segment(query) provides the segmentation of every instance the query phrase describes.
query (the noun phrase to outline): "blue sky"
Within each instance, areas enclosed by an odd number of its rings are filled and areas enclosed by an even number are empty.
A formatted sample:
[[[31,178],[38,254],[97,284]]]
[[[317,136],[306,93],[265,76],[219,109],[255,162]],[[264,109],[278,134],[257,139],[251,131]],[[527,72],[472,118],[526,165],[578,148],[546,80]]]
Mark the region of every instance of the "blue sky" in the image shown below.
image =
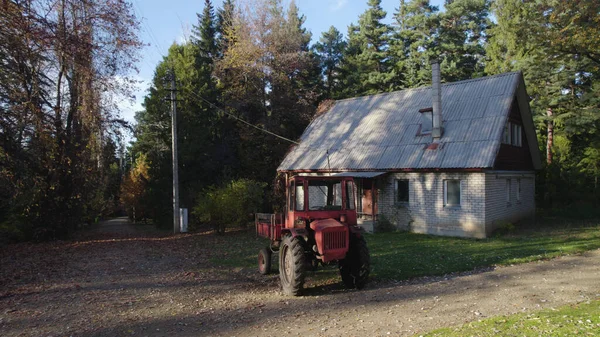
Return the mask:
[[[187,0],[131,0],[136,14],[142,20],[141,31],[141,38],[147,45],[141,53],[142,59],[138,65],[139,69],[138,79],[142,82],[138,91],[135,104],[122,104],[122,117],[129,121],[133,122],[134,113],[141,109],[141,104],[156,66],[173,42],[183,42],[188,37],[191,29],[197,22],[196,13],[203,12],[204,0],[191,1]],[[318,40],[322,32],[328,30],[332,25],[346,35],[347,27],[352,23],[357,23],[359,15],[367,9],[367,0],[296,0],[297,5],[306,18],[305,27],[313,33],[313,43]],[[393,14],[399,6],[401,0],[382,0],[382,6],[387,12],[387,22],[391,22]],[[442,7],[443,0],[432,0],[432,4]],[[222,0],[213,0],[213,4],[216,8],[221,6]],[[289,0],[283,0],[287,7]]]

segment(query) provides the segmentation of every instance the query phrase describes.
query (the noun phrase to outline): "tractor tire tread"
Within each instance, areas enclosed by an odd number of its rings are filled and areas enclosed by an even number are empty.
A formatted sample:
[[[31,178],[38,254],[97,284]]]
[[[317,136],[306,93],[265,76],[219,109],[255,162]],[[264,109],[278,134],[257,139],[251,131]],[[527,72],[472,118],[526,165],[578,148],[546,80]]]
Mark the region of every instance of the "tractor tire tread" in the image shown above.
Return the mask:
[[[301,294],[305,279],[305,255],[304,248],[301,241],[301,238],[296,237],[286,236],[282,243],[282,247],[287,245],[291,251],[293,266],[292,274],[288,283],[282,274],[281,278],[282,289],[285,295],[297,296]],[[280,274],[284,273],[284,263],[286,250],[284,249],[280,251]]]

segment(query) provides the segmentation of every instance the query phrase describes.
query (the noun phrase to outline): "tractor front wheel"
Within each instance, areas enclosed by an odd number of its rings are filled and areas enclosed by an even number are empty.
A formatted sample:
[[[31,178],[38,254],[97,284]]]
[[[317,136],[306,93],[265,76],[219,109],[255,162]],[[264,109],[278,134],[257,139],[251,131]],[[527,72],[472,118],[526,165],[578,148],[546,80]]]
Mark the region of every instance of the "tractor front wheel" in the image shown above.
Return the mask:
[[[270,249],[268,248],[264,248],[259,251],[258,260],[258,269],[260,274],[265,275],[269,274],[271,271],[271,256],[272,254]]]
[[[298,296],[302,290],[305,277],[305,256],[302,238],[298,237],[292,237],[288,235],[284,237],[280,247],[279,256],[279,263],[280,277],[283,293],[287,295]]]
[[[343,282],[347,288],[353,288],[362,289],[367,282],[370,271],[370,255],[365,241],[363,237],[353,237],[351,240],[349,250],[345,258],[339,262],[339,268],[341,277]]]

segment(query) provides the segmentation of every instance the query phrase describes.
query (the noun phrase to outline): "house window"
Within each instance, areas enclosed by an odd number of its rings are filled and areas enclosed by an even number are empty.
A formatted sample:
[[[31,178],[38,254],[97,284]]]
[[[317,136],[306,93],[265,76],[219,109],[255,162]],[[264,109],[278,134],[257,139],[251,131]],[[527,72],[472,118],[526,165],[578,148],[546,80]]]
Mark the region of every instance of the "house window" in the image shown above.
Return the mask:
[[[461,180],[444,180],[444,206],[461,206]]]
[[[503,144],[510,144],[511,142],[511,129],[510,124],[508,121],[505,125],[504,130],[502,141]]]
[[[409,202],[409,180],[396,180],[395,186],[396,192],[396,202],[401,203],[405,203]]]
[[[510,204],[511,186],[511,181],[510,179],[506,179],[506,183],[505,187],[506,193],[506,200],[507,204]]]
[[[432,111],[424,111],[426,112],[421,112],[421,125],[420,134],[428,134],[432,132]]]
[[[517,202],[520,202],[521,200],[521,180],[519,179],[517,179],[517,183],[516,198]]]
[[[522,129],[521,125],[513,124],[512,125],[512,135],[511,139],[512,141],[512,145],[515,146],[521,147],[522,145]]]
[[[522,146],[522,126],[514,123],[507,122],[505,125],[502,139],[502,143],[505,144],[520,147]]]

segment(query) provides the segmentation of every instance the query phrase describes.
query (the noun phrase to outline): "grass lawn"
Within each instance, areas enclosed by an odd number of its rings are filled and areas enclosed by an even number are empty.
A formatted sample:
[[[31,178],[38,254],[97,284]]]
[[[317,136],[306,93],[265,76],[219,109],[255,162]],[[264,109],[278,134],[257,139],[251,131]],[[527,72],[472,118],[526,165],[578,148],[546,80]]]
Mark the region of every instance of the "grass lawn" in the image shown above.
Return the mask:
[[[600,331],[600,301],[595,301],[567,306],[556,309],[550,309],[528,314],[518,314],[507,316],[501,316],[470,323],[456,328],[446,328],[432,331],[422,336],[439,336],[597,336]]]
[[[573,221],[549,219],[544,221],[543,227],[519,229],[513,233],[482,240],[442,237],[401,232],[372,234],[366,234],[366,239],[371,253],[372,275],[375,279],[388,280],[402,280],[422,276],[442,275],[447,273],[466,271],[488,266],[513,264],[545,259],[567,254],[572,254],[600,248],[600,221]],[[257,268],[256,260],[259,249],[269,244],[266,239],[255,237],[253,228],[247,231],[234,231],[222,236],[214,236],[212,244],[215,248],[215,254],[210,258],[213,263],[220,266],[250,268]],[[316,276],[323,279],[331,278],[337,282],[339,277],[335,268],[326,269],[322,272],[317,272]],[[277,267],[276,254],[272,264]]]

